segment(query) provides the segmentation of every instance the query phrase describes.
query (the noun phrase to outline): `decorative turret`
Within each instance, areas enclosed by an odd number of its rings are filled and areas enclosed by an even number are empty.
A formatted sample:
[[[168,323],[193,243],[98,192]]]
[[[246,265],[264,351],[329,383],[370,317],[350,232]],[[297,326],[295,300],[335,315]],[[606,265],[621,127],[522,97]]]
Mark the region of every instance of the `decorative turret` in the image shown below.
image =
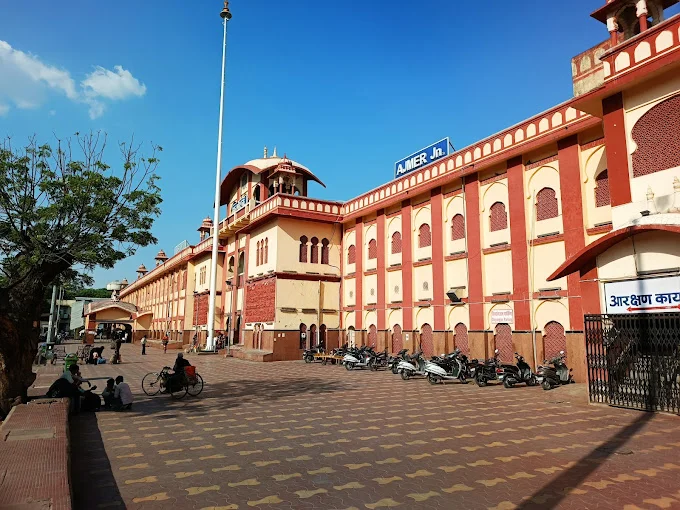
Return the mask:
[[[677,2],[679,0],[608,0],[604,6],[592,13],[592,17],[606,24],[610,35],[610,41],[612,46],[631,38],[664,20],[664,10]]]
[[[200,234],[200,240],[202,241],[210,236],[213,226],[213,221],[207,216],[203,221],[200,227],[197,229]]]
[[[157,267],[163,264],[168,258],[164,251],[161,248],[155,258],[156,265]]]
[[[140,264],[140,265],[136,271],[139,279],[146,275],[148,271],[144,265],[145,264]]]

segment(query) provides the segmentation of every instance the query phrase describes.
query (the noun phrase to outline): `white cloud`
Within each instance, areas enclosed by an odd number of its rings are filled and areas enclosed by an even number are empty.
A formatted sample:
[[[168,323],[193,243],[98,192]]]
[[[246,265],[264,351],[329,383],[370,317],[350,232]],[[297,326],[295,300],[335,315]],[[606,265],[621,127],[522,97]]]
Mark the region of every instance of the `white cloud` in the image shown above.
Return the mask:
[[[21,109],[37,108],[47,101],[48,90],[55,91],[74,102],[88,105],[90,117],[94,119],[103,115],[107,101],[119,101],[144,96],[147,87],[121,66],[115,66],[113,71],[97,66],[78,86],[68,70],[60,69],[41,61],[37,56],[15,49],[7,42],[0,40],[0,77],[0,115],[6,114],[11,104]]]

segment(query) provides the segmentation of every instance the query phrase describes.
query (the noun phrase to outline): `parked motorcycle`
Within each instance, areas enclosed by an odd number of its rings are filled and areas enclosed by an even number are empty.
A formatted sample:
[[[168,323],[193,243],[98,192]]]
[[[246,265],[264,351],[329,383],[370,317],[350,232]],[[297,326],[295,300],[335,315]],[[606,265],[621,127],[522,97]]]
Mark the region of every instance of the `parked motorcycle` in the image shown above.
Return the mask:
[[[304,350],[303,355],[303,360],[307,363],[311,363],[315,361],[314,354],[321,353],[325,352],[324,351],[318,344],[317,346],[310,349],[308,349]]]
[[[557,386],[574,383],[571,371],[564,362],[566,355],[564,351],[560,351],[559,355],[549,360],[545,360],[543,365],[539,367],[537,375],[541,380],[541,384],[544,390],[549,390]]]
[[[386,348],[385,350],[374,355],[370,361],[370,368],[375,371],[377,371],[382,368],[388,368],[388,353]]]
[[[407,357],[408,359],[401,360],[398,364],[397,369],[403,380],[408,380],[413,377],[418,376],[426,376],[425,369],[426,361],[422,356],[422,350],[418,350],[412,355]]]
[[[478,366],[475,372],[475,380],[478,386],[483,387],[487,385],[489,381],[498,379],[498,375],[504,372],[497,358],[499,351],[497,348],[494,352],[494,357],[490,358],[484,363]]]
[[[467,365],[461,357],[459,348],[447,355],[442,354],[440,357],[434,358],[430,361],[426,362],[424,370],[430,383],[435,384],[442,382],[453,380],[457,380],[464,384],[467,384],[468,372]]]
[[[398,365],[401,360],[407,359],[407,355],[408,349],[402,349],[395,355],[389,357],[387,364],[388,368],[392,371],[393,374],[398,374]]]
[[[372,347],[363,346],[360,348],[352,348],[343,358],[342,363],[348,371],[352,370],[355,368],[370,368],[370,363],[375,354]]]
[[[498,379],[502,381],[505,388],[512,388],[515,384],[522,383],[526,383],[527,386],[534,386],[538,383],[536,375],[532,371],[530,366],[521,355],[515,352],[515,357],[517,361],[517,365],[512,365],[506,364],[502,365],[503,373],[499,374]]]

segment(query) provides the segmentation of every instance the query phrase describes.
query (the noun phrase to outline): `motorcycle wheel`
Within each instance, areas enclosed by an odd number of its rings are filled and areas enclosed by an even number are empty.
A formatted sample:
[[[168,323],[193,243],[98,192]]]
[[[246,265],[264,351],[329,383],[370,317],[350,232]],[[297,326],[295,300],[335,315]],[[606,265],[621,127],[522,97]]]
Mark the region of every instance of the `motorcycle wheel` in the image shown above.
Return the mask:
[[[392,366],[391,370],[394,375],[397,375],[399,373],[397,365],[396,364]]]
[[[305,356],[304,360],[306,363],[310,363],[313,362],[313,356]]]
[[[437,384],[439,382],[437,377],[432,375],[433,374],[428,374],[428,382],[433,385]]]
[[[479,387],[483,387],[487,386],[487,382],[486,378],[482,376],[478,376],[476,379],[476,382]]]
[[[401,378],[405,381],[409,380],[410,376],[410,374],[408,371],[404,370],[403,370],[399,373],[401,374]]]
[[[526,382],[527,386],[535,386],[537,385],[537,381],[535,376],[533,376]]]
[[[550,383],[547,379],[544,379],[542,383],[542,388],[547,391],[548,390],[552,389],[552,387]]]
[[[353,370],[354,366],[354,363],[350,362],[346,362],[345,365],[346,370],[350,371]]]
[[[512,388],[513,386],[513,384],[507,378],[503,380],[503,386],[508,389]]]

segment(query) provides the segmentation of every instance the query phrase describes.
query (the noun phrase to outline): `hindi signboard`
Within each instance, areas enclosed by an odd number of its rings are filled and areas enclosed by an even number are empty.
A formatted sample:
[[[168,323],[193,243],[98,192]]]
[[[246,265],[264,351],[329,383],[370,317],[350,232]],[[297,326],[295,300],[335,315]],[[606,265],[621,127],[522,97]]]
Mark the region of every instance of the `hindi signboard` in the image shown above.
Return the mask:
[[[604,283],[606,313],[613,314],[680,312],[680,276],[674,276]]]
[[[514,324],[514,311],[511,309],[495,309],[491,311],[491,315],[490,320],[491,324]]]

